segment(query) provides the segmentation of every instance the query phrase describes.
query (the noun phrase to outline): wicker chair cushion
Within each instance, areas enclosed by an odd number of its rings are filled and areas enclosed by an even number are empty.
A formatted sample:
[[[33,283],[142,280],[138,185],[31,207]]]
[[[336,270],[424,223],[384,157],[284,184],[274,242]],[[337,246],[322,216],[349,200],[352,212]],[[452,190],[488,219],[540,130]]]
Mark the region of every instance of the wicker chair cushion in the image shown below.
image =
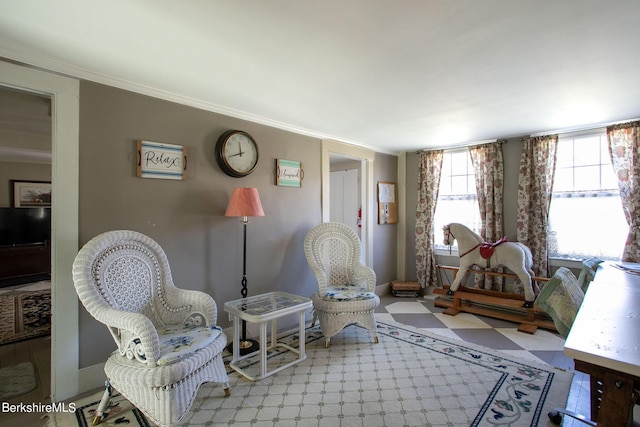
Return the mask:
[[[173,363],[199,350],[208,346],[218,338],[221,332],[221,328],[216,326],[211,328],[203,327],[190,327],[179,325],[171,325],[158,330],[160,345],[160,357],[157,362],[157,366],[161,366]]]
[[[379,304],[380,302],[379,297],[373,293],[371,293],[371,298],[363,299],[346,300],[340,301],[322,298],[324,294],[315,293],[311,297],[315,310],[320,313],[335,314],[340,313],[348,316],[348,313],[372,313]]]
[[[372,292],[369,292],[366,288],[348,285],[345,286],[328,288],[325,293],[321,294],[320,298],[326,301],[357,301],[375,299],[376,295]]]

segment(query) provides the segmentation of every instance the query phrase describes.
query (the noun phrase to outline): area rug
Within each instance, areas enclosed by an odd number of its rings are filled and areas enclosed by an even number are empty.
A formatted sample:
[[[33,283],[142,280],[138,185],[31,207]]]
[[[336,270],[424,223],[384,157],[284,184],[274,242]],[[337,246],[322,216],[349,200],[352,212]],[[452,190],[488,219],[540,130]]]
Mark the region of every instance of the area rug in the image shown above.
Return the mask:
[[[22,363],[10,366],[0,369],[0,401],[7,401],[15,397],[28,393],[36,388],[36,378],[33,364],[30,362],[24,362]]]
[[[364,427],[389,426],[551,426],[547,414],[552,408],[566,406],[573,373],[505,354],[483,347],[424,332],[409,326],[386,322],[378,322],[379,344],[374,344],[370,331],[353,324],[332,338],[329,349],[324,348],[324,339],[318,326],[306,330],[306,360],[260,381],[251,382],[230,369],[231,396],[226,399],[220,385],[206,384],[201,387],[191,410],[179,426],[245,426],[250,427],[279,426],[360,426]],[[292,357],[291,353],[277,350],[269,353],[269,363],[274,366]],[[285,334],[280,340],[297,346],[298,333]],[[257,361],[249,359],[241,366],[247,370],[258,369]],[[143,421],[130,419],[128,426],[144,425]],[[104,421],[113,423],[119,418],[110,416]],[[230,355],[225,355],[225,363],[230,362]],[[58,427],[68,425],[57,423]]]
[[[375,345],[369,331],[356,325],[351,325],[332,338],[329,349],[324,348],[324,339],[318,327],[306,329],[307,360],[258,382],[247,381],[234,373],[230,374],[231,396],[223,399],[221,387],[208,384],[202,387],[190,412],[181,426],[376,426],[551,426],[546,414],[555,407],[565,407],[573,373],[505,354],[483,347],[424,332],[407,326],[388,322],[378,322],[379,343]],[[297,334],[292,333],[282,339],[297,345]],[[270,362],[290,355],[271,355]]]
[[[95,414],[102,396],[104,392],[101,391],[78,401],[71,405],[60,406],[59,410],[55,411],[49,415],[49,419],[46,425],[49,427],[87,427],[92,425]],[[105,412],[109,415],[98,425],[110,427],[117,426],[138,427],[151,427],[154,425],[149,423],[143,414],[128,401],[118,393],[114,393],[111,399],[109,406]]]
[[[35,286],[30,286],[24,290],[0,291],[0,345],[19,341],[36,337],[50,334],[51,330],[51,289],[41,289]]]

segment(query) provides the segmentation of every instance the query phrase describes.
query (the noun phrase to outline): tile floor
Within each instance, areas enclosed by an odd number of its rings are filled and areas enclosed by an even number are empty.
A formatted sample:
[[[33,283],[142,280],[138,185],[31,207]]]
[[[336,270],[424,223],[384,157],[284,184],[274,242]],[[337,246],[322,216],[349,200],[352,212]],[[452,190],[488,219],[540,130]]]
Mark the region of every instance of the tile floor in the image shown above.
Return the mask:
[[[463,313],[453,316],[443,314],[444,309],[434,306],[435,294],[417,298],[395,297],[389,294],[380,296],[381,303],[376,312],[376,318],[383,320],[387,319],[449,337],[485,346],[525,358],[543,362],[556,367],[573,370],[573,360],[563,355],[564,339],[555,333],[540,329],[533,335],[517,331],[518,324],[501,320],[467,313]],[[589,376],[576,370],[566,408],[579,414],[590,415]],[[585,426],[585,424],[566,416],[562,426]]]

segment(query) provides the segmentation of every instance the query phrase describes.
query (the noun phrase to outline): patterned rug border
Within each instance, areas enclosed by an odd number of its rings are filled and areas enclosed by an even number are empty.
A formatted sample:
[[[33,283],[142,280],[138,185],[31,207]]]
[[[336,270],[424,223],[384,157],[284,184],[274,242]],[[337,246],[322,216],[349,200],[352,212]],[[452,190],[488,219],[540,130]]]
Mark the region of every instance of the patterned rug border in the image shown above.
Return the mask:
[[[47,420],[46,427],[87,427],[92,426],[95,411],[100,403],[103,394],[103,390],[80,399],[74,403],[75,407],[71,410],[68,406],[65,411],[46,414]],[[150,424],[141,411],[135,407],[119,393],[114,391],[111,397],[110,407],[107,410],[107,417],[99,425],[107,427],[118,425],[126,425],[130,427],[150,427],[156,424]],[[122,410],[118,410],[114,413],[110,414],[111,408],[118,406],[125,402]],[[138,423],[134,425],[129,418]]]
[[[86,421],[88,417],[91,421],[93,418],[93,414],[88,415],[88,416],[84,414],[84,410],[86,410],[92,407],[97,407],[100,402],[100,398],[98,400],[88,403],[82,406],[76,408],[75,416],[79,426],[83,427],[87,427],[93,424]],[[139,426],[144,427],[150,427],[149,423],[144,415],[140,410],[133,406],[130,411],[134,416]],[[118,393],[114,393],[111,399],[116,399],[122,396]],[[123,396],[120,401],[125,400]],[[126,420],[126,424],[130,423]]]
[[[548,411],[557,406],[565,407],[574,371],[569,371],[505,353],[483,346],[417,329],[407,325],[385,321],[378,321],[378,334],[389,336],[420,347],[430,351],[435,351],[454,358],[502,373],[502,378],[496,384],[493,391],[487,398],[471,427],[480,425],[490,408],[496,421],[504,417],[504,413],[490,406],[497,406],[503,410],[509,411],[512,409],[508,401],[495,399],[498,394],[505,385],[506,380],[512,373],[505,372],[505,362],[509,362],[521,368],[520,374],[533,375],[533,370],[548,374],[530,426],[537,426],[542,418],[546,420],[546,415]],[[402,330],[415,337],[423,336],[435,343],[442,343],[449,346],[442,349],[431,348],[424,343],[404,339],[394,336],[393,330]],[[564,380],[566,387],[551,396],[551,390],[554,379],[561,375],[568,375]],[[547,401],[561,392],[566,389],[564,401],[547,405]],[[462,353],[454,354],[456,350],[450,347],[456,347]],[[490,424],[499,425],[498,421]]]

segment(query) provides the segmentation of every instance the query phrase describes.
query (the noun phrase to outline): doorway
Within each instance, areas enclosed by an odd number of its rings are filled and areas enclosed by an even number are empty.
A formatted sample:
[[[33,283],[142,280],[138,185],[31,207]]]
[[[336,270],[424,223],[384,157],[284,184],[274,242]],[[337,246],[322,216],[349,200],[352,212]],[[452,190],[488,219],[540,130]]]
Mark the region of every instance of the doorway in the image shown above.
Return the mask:
[[[48,402],[51,391],[51,243],[51,221],[49,199],[40,196],[37,201],[24,200],[28,206],[24,206],[14,198],[15,186],[22,188],[27,196],[39,185],[46,191],[46,185],[51,182],[51,121],[49,97],[4,87],[0,87],[0,176],[0,180],[3,184],[0,188],[0,300],[4,311],[2,333],[0,337],[0,369],[24,369],[29,372],[26,377],[34,381],[35,388],[14,396],[25,402]]]
[[[359,172],[358,177],[360,200],[360,231],[359,235],[362,243],[363,263],[368,266],[373,267],[373,208],[374,200],[373,169],[375,152],[366,148],[331,140],[322,140],[322,222],[331,222],[331,158],[338,159],[347,159],[359,163]]]
[[[52,148],[51,177],[53,195],[51,209],[52,216],[51,257],[52,270],[51,275],[51,309],[52,315],[51,352],[51,400],[57,402],[76,396],[79,391],[79,363],[78,300],[73,286],[72,265],[78,250],[79,152],[79,81],[22,66],[0,61],[0,86],[42,95],[51,99],[52,136],[51,141]]]

